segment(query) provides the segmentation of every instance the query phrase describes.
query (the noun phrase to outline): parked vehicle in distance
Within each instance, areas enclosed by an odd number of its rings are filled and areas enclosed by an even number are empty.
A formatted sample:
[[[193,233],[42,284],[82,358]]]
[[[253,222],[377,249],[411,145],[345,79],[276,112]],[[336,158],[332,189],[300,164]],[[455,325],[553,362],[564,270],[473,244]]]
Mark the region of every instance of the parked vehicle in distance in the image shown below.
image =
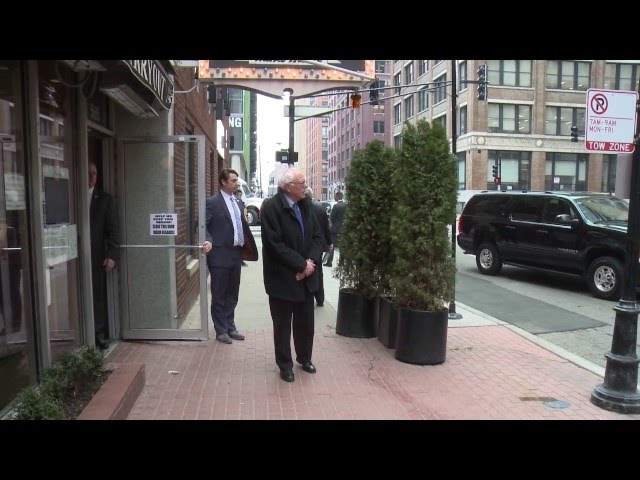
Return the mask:
[[[332,209],[336,202],[332,200],[331,201],[327,200],[321,200],[323,201],[319,201],[319,203],[325,206],[327,210],[327,214],[330,214]]]
[[[256,196],[251,191],[246,181],[240,178],[239,177],[238,184],[243,192],[242,199],[246,208],[246,220],[250,226],[259,224],[262,204],[264,199]]]
[[[624,271],[629,203],[607,193],[548,191],[484,191],[473,196],[466,202],[459,220],[457,242],[465,254],[475,255],[478,270],[484,275],[498,275],[503,264],[579,277],[584,280],[595,297],[613,301],[620,297]]]

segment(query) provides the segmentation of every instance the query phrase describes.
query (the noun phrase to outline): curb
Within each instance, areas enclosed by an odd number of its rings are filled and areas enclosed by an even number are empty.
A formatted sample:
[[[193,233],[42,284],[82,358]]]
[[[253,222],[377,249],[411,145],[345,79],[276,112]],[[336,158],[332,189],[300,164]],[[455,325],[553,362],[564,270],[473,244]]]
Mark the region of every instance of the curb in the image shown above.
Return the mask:
[[[106,364],[114,369],[107,380],[78,417],[77,420],[125,420],[136,402],[145,384],[145,363],[123,363],[121,364]]]

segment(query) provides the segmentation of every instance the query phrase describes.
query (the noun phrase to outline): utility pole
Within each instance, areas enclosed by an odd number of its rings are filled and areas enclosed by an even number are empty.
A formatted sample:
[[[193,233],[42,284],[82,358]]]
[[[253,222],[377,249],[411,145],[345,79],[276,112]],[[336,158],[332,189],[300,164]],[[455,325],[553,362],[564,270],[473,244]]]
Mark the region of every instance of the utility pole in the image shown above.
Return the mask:
[[[293,96],[293,91],[291,91],[289,97],[289,140],[288,159],[288,163],[291,168],[294,164],[294,136],[295,114],[295,102]]]
[[[457,93],[456,64],[456,60],[451,60],[451,86],[452,90],[451,99],[451,115],[452,137],[451,145],[452,153],[457,159],[457,147],[456,143],[457,131],[457,123],[456,119],[457,109]],[[455,214],[453,220],[451,227],[452,257],[455,266],[456,258],[456,244],[457,214]],[[448,318],[453,320],[458,319],[462,319],[462,315],[456,312],[455,299],[455,275],[454,278],[454,286],[453,297],[449,305],[449,311]],[[457,160],[456,163],[456,178],[458,178],[458,171]]]

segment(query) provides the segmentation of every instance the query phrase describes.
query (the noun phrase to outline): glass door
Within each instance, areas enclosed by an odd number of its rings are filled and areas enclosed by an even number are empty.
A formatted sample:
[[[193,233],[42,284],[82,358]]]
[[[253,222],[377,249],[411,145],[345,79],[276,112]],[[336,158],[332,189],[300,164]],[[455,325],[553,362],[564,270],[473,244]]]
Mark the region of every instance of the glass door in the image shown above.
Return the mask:
[[[120,201],[121,253],[122,333],[123,339],[208,339],[208,314],[206,289],[207,269],[206,256],[199,247],[205,240],[205,191],[204,136],[188,136],[126,138],[118,140],[118,189]]]

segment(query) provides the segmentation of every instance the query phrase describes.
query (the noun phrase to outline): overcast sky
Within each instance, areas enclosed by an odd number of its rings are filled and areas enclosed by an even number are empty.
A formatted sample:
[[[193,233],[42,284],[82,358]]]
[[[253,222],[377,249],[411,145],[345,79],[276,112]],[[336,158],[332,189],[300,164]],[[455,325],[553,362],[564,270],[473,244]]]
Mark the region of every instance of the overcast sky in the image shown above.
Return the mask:
[[[281,99],[275,99],[259,94],[257,96],[257,138],[259,170],[262,185],[265,192],[268,181],[269,174],[273,171],[275,164],[275,151],[284,148],[288,148],[289,138],[289,125],[288,118],[284,116],[284,101]]]

